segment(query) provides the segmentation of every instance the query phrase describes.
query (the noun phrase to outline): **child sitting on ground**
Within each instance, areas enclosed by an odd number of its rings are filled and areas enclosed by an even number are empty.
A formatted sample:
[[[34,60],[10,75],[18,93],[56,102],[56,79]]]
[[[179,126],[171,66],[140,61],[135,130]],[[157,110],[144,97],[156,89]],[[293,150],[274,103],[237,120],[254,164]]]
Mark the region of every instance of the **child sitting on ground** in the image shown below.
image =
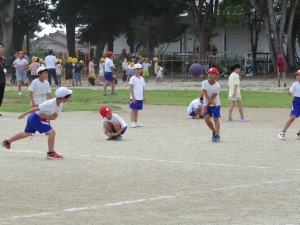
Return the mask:
[[[188,115],[192,117],[193,119],[198,118],[203,118],[204,116],[202,111],[202,107],[203,99],[204,94],[202,93],[200,97],[201,98],[194,99],[189,105],[187,109],[187,111]]]
[[[126,123],[121,117],[116,114],[112,113],[112,109],[106,106],[102,106],[99,111],[100,115],[104,117],[103,118],[101,124],[101,128],[104,133],[104,134],[108,136],[107,140],[121,140],[122,138],[122,134],[124,134],[127,128],[127,124]]]

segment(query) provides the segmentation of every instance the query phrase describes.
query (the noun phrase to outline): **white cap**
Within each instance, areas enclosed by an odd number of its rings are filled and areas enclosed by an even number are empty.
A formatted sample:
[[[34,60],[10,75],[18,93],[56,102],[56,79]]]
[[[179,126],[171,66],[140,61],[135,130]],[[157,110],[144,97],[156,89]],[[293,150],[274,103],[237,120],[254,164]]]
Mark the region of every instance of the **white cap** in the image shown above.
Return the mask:
[[[133,69],[137,69],[142,68],[142,65],[139,63],[138,63],[134,65]]]
[[[39,73],[44,71],[48,71],[48,69],[43,66],[39,67],[37,70],[37,74],[39,74]]]
[[[73,91],[68,89],[67,87],[61,87],[57,89],[55,93],[56,98],[62,98],[68,95],[73,93]]]

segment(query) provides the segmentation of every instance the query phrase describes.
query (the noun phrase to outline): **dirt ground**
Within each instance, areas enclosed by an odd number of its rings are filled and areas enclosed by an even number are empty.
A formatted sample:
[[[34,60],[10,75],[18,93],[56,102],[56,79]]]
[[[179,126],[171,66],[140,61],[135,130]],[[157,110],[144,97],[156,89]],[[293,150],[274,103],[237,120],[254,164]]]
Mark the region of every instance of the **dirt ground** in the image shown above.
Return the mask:
[[[155,225],[182,224],[190,225],[209,224],[268,224],[272,225],[287,224],[291,225],[300,224],[300,162],[299,141],[293,139],[299,127],[297,121],[288,129],[286,141],[278,140],[277,133],[288,118],[289,109],[259,109],[245,108],[245,113],[251,120],[247,122],[234,121],[226,122],[227,108],[221,108],[221,140],[218,144],[211,141],[211,133],[202,119],[192,119],[187,116],[186,107],[176,106],[151,106],[146,104],[138,116],[144,127],[138,128],[128,128],[122,141],[108,141],[100,131],[100,118],[98,112],[64,112],[52,124],[57,133],[55,150],[65,156],[63,160],[46,160],[47,139],[45,135],[37,134],[31,139],[25,139],[12,143],[11,150],[0,150],[0,224],[18,225],[29,224],[69,224],[120,224],[124,225],[139,224]],[[5,113],[1,118],[0,138],[4,139],[24,129],[26,119],[18,121],[16,113]],[[115,112],[129,122],[129,110],[127,105],[122,105],[122,110]],[[188,82],[169,82],[168,86],[173,85],[184,86]],[[235,107],[233,118],[238,118],[238,113]],[[155,83],[150,83],[149,88],[155,88]],[[277,88],[272,79],[271,88]],[[198,83],[191,87],[197,89]],[[260,86],[261,82],[254,81]]]

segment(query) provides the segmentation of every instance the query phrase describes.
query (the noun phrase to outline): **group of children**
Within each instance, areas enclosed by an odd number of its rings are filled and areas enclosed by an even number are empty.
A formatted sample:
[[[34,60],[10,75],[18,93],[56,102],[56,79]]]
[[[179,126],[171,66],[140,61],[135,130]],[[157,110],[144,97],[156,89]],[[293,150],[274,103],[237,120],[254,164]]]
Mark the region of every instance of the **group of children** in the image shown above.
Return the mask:
[[[52,98],[50,84],[46,79],[49,71],[44,66],[37,69],[38,78],[33,80],[28,89],[30,90],[30,99],[32,108],[22,114],[17,118],[21,119],[29,114],[24,131],[16,134],[10,138],[5,140],[0,144],[7,149],[10,149],[12,142],[34,135],[37,130],[40,133],[44,133],[48,135],[48,147],[47,158],[52,159],[63,159],[62,155],[57,154],[54,150],[55,130],[50,126],[50,121],[56,119],[61,112],[64,104],[68,101],[73,91],[65,87],[58,88],[55,93],[55,98]],[[217,80],[220,71],[213,67],[208,70],[208,79],[202,82],[202,88],[203,92],[199,98],[192,101],[187,110],[189,115],[193,117],[199,117],[204,119],[208,127],[212,132],[212,142],[220,142],[220,123],[219,118],[221,117],[220,110],[221,109],[219,96],[220,86]],[[143,109],[143,104],[146,100],[145,89],[145,83],[144,79],[141,75],[143,66],[138,63],[133,66],[134,74],[130,79],[130,101],[129,106],[131,109],[131,122],[130,126],[133,128],[144,126],[138,122],[138,111]],[[112,113],[112,109],[107,106],[102,106],[99,111],[100,114],[103,118],[101,122],[101,128],[108,140],[118,140],[122,139],[122,135],[126,132],[127,124],[121,117],[116,114]],[[244,117],[240,90],[240,80],[239,75],[241,68],[241,64],[235,64],[230,67],[232,72],[228,81],[229,89],[229,93],[228,97],[230,101],[228,121],[233,121],[232,116],[232,111],[236,101],[238,103],[241,121],[249,121]],[[300,114],[300,69],[295,73],[297,81],[293,83],[290,89],[285,89],[289,95],[294,96],[290,113],[290,117],[284,126],[283,130],[277,134],[281,140],[286,140],[285,133],[289,127]],[[296,134],[295,138],[300,140],[300,129]],[[46,100],[46,95],[50,99]],[[213,122],[210,120],[213,116]]]

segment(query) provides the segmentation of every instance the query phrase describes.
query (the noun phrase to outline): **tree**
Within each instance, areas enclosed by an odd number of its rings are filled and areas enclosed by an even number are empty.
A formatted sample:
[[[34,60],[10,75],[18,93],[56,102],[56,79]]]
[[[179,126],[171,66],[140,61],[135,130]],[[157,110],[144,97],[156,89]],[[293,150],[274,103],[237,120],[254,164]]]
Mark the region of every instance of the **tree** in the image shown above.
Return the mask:
[[[13,20],[14,10],[15,0],[0,0],[1,9],[0,14],[0,39],[2,43],[3,43],[5,47],[5,50],[4,55],[8,57],[12,49],[12,44],[13,24]]]
[[[250,33],[249,41],[251,45],[251,51],[254,62],[254,71],[256,71],[256,55],[258,44],[259,39],[258,37],[261,30],[262,20],[263,22],[262,16],[257,12],[249,1],[239,0],[223,0],[219,5],[219,12],[217,22],[219,25],[227,27],[239,25],[244,26],[242,25],[247,25],[249,29]]]
[[[291,1],[285,0],[280,1],[266,0],[250,0],[251,3],[255,8],[263,17],[265,28],[267,41],[270,52],[270,56],[272,61],[273,67],[276,68],[277,55],[283,55],[287,70],[291,70],[293,66],[289,63],[287,63],[286,57],[284,53],[283,45],[284,35],[284,29],[286,24],[287,18],[287,11],[288,7],[291,7],[291,11],[288,22],[287,44],[288,54],[288,62],[294,62],[295,55],[293,55],[292,42],[293,22],[294,24],[295,11],[300,0],[289,0]]]
[[[219,0],[188,0],[187,3],[189,8],[187,12],[190,19],[193,27],[195,31],[197,37],[200,43],[202,51],[200,52],[201,58],[206,58],[206,52],[209,52],[209,41],[211,37],[212,39],[212,34],[214,30],[216,27],[217,11],[219,3]]]
[[[48,22],[50,19],[50,15],[48,9],[48,5],[46,2],[38,0],[16,0],[14,12],[13,31],[13,48],[17,50],[22,50],[25,34],[29,43],[29,38],[33,38],[36,31],[41,31],[40,22]],[[27,54],[29,54],[29,46],[27,43]]]

